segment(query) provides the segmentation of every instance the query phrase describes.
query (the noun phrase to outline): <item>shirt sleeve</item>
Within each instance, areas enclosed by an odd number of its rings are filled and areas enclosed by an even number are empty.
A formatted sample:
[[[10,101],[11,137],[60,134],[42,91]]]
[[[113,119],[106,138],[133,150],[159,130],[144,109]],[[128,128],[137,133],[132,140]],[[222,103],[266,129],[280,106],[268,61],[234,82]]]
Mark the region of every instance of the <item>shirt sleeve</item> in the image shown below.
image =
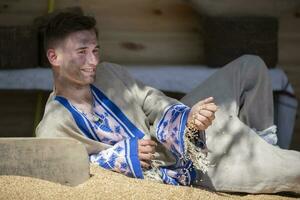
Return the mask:
[[[166,96],[164,93],[157,89],[150,86],[145,85],[140,81],[133,78],[127,71],[125,68],[115,64],[110,64],[110,66],[115,75],[119,77],[128,88],[128,89],[132,94],[134,96],[137,103],[142,109],[147,118],[149,125],[150,133],[155,134],[155,128],[157,124],[164,112],[166,108],[172,105],[181,103],[175,99]],[[155,138],[155,135],[151,135],[154,136]]]
[[[156,135],[157,139],[179,159],[183,158],[185,153],[184,140],[185,131],[188,115],[190,111],[190,108],[182,104],[174,104],[176,105],[172,105],[168,108],[167,108],[162,117],[157,125],[156,131]]]
[[[136,138],[130,138],[121,141],[117,143],[113,146],[96,154],[91,154],[90,157],[90,161],[91,163],[95,163],[100,166],[106,169],[121,173],[127,176],[132,177],[144,179],[143,174],[141,167],[140,161],[138,157],[138,139]]]
[[[194,181],[196,177],[195,173],[195,168],[205,172],[208,164],[204,152],[206,151],[205,132],[200,130],[199,134],[199,138],[190,140],[186,135],[187,131],[186,125],[188,116],[190,111],[190,108],[182,104],[175,104],[166,109],[165,113],[159,121],[158,125],[156,130],[157,138],[167,149],[171,151],[176,158],[176,162],[174,165],[166,167],[161,167],[160,169],[162,176],[163,181],[166,183],[176,185],[190,185]]]

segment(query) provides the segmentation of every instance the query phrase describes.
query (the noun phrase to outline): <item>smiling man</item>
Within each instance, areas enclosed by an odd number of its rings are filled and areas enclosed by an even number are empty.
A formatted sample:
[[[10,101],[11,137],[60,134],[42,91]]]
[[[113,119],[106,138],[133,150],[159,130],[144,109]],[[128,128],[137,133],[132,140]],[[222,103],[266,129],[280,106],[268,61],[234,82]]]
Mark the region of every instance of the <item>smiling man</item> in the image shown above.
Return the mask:
[[[53,69],[54,81],[54,89],[47,102],[44,115],[36,131],[37,137],[70,137],[79,141],[86,146],[91,162],[109,170],[115,171],[131,177],[144,178],[175,185],[191,185],[207,187],[219,191],[234,191],[251,193],[289,191],[300,192],[300,153],[293,151],[286,151],[273,146],[276,142],[276,129],[273,123],[273,113],[272,94],[266,68],[262,60],[255,56],[244,56],[232,62],[217,72],[205,82],[183,98],[181,102],[167,97],[156,89],[146,86],[130,77],[128,73],[119,65],[103,62],[99,64],[99,48],[95,18],[73,13],[63,12],[55,15],[50,19],[45,29],[45,48],[48,59]]]

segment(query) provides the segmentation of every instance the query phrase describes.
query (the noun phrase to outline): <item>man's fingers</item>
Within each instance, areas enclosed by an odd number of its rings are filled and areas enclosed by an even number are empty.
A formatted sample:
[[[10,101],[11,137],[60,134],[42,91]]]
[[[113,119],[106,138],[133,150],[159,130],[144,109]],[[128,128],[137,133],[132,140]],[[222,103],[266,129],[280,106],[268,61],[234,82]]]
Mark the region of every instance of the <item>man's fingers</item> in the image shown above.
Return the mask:
[[[188,122],[191,123],[195,124],[196,127],[200,130],[204,130],[208,128],[212,123],[212,122],[215,118],[215,112],[216,112],[218,108],[214,102],[213,103],[214,98],[213,97],[209,97],[199,102],[192,108],[192,112],[190,114],[188,118]]]
[[[196,120],[195,118],[194,123],[198,128],[198,130],[205,130],[206,129],[206,125],[199,120],[197,118]]]
[[[146,145],[148,146],[139,146],[139,152],[142,153],[155,153],[155,148],[156,147],[152,146]]]
[[[141,162],[141,166],[144,168],[149,168],[150,166],[149,162],[155,158],[154,154],[155,152],[155,147],[158,145],[155,142],[149,139],[145,139],[147,140],[139,140],[138,143],[138,155],[139,159]]]
[[[219,109],[218,108],[214,103],[207,103],[209,104],[205,104],[198,106],[198,110],[208,110],[214,112],[215,112]]]
[[[139,153],[138,155],[140,160],[143,161],[150,161],[154,159],[154,155],[151,153]]]
[[[150,167],[150,164],[146,162],[142,161],[140,161],[140,163],[142,167],[142,168],[147,169],[151,168]]]
[[[213,115],[214,117],[214,112],[206,110],[200,110],[198,114],[199,115],[201,115],[210,119],[212,118]]]
[[[202,105],[213,102],[214,98],[213,97],[209,97],[205,99],[200,101],[200,102],[197,104],[201,106]]]
[[[198,115],[197,116],[195,121],[196,123],[196,120],[200,121],[205,127],[206,128],[211,125],[212,121],[212,120],[204,116]],[[199,124],[201,125],[200,122]]]
[[[148,139],[143,139],[138,141],[139,145],[144,146],[148,145],[151,146],[157,146],[157,143],[152,140]]]

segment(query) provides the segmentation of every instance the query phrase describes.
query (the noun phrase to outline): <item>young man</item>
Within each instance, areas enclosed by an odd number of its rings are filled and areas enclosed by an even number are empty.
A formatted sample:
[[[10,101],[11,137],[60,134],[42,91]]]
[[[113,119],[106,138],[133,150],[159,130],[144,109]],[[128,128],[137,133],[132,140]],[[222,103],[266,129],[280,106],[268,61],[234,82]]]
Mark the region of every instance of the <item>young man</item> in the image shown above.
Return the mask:
[[[147,178],[174,185],[197,185],[220,191],[232,191],[256,193],[261,192],[267,193],[283,191],[289,191],[300,192],[300,152],[282,150],[271,145],[276,143],[276,129],[273,125],[273,111],[272,94],[267,75],[267,70],[262,60],[254,56],[244,56],[234,61],[221,69],[179,102],[164,95],[156,89],[146,86],[130,77],[126,71],[118,65],[109,63],[99,63],[99,49],[95,19],[80,14],[60,13],[50,19],[45,30],[45,44],[47,56],[53,70],[54,80],[54,89],[48,100],[43,118],[36,130],[37,137],[72,137],[85,145],[90,157],[90,161],[102,167],[136,178]]]

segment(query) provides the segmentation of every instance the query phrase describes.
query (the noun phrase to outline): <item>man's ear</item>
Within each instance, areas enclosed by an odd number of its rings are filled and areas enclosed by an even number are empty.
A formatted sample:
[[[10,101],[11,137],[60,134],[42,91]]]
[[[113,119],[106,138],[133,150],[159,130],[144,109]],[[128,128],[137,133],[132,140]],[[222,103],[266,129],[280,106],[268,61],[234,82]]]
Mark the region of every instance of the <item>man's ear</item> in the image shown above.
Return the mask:
[[[46,54],[49,61],[52,66],[58,66],[60,65],[59,62],[58,56],[56,51],[54,50],[56,49],[48,49]]]

